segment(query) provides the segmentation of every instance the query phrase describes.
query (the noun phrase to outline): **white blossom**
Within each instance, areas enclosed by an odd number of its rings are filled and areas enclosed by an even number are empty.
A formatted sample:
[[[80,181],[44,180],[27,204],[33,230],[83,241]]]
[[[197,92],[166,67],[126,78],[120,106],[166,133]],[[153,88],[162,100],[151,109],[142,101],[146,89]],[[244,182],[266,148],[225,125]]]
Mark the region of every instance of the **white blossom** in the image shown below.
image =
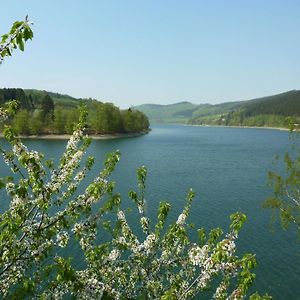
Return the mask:
[[[224,239],[222,246],[222,250],[228,255],[232,255],[234,252],[236,247],[235,243],[233,239],[226,239],[225,241]]]
[[[140,222],[141,226],[144,232],[145,230],[145,233],[148,229],[149,225],[149,219],[146,217],[141,217]]]
[[[23,153],[21,152],[28,152],[28,151],[27,147],[24,144],[20,143],[16,143],[18,144],[14,144],[12,150],[14,154],[18,157]]]
[[[141,215],[144,211],[144,209],[143,205],[139,204],[138,205],[138,210]]]
[[[152,233],[148,235],[143,243],[138,246],[137,250],[140,251],[145,251],[147,255],[148,254],[150,253],[157,240],[157,236],[156,238],[155,234]]]
[[[123,211],[120,210],[117,215],[119,220],[126,221],[125,215]]]
[[[84,228],[84,225],[81,223],[75,223],[73,227],[72,232],[76,235],[80,234],[80,232],[81,234]]]
[[[69,240],[69,234],[67,232],[63,231],[64,232],[59,232],[61,233],[57,234],[57,241],[59,246],[61,247],[65,247],[67,244]]]
[[[12,198],[11,205],[12,208],[15,208],[24,203],[24,199],[20,197],[20,196],[16,194],[16,196],[15,194]]]
[[[198,266],[202,264],[206,258],[208,253],[208,246],[206,245],[202,247],[196,246],[192,247],[189,252],[189,258],[193,265],[194,265]]]
[[[13,193],[15,189],[15,184],[11,182],[8,182],[6,185],[6,190],[8,195],[14,194]]]
[[[85,172],[82,171],[78,172],[74,178],[74,181],[81,181],[84,177],[84,173]]]
[[[181,213],[178,218],[176,222],[176,224],[180,225],[184,225],[187,215],[183,213]]]
[[[108,257],[108,260],[113,261],[115,261],[120,255],[120,251],[117,249],[113,249],[110,253]]]
[[[226,286],[225,282],[221,282],[221,283],[217,288],[213,296],[214,299],[220,299],[222,296],[225,291],[226,293],[227,288],[227,284]]]

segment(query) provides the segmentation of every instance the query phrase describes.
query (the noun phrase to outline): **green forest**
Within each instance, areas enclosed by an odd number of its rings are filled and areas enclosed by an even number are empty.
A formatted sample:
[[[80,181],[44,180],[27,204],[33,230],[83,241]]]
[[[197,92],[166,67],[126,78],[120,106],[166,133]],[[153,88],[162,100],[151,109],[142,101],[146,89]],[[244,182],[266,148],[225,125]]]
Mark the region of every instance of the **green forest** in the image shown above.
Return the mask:
[[[77,99],[66,95],[36,90],[24,90],[20,88],[4,88],[0,90],[0,107],[11,100],[17,100],[19,103],[19,109],[14,118],[9,121],[15,131],[20,134],[25,135],[65,134],[72,134],[74,126],[78,122],[80,105],[85,105],[88,112],[87,123],[87,134],[94,134],[136,133],[149,131],[149,122],[144,113],[132,108],[125,110],[121,110],[112,103],[105,103],[92,99]]]
[[[255,99],[242,103],[237,103],[236,107],[222,111],[217,114],[214,113],[199,115],[193,118],[188,121],[189,124],[208,124],[215,125],[238,126],[276,127],[288,127],[291,123],[295,123],[299,124],[300,120],[300,91],[290,91],[272,96]]]
[[[300,124],[300,91],[296,90],[265,97],[249,100],[216,104],[193,104],[189,102],[183,102],[167,105],[162,105],[146,104],[135,107],[146,114],[152,123],[180,123],[196,125],[213,125],[236,126],[278,127],[287,127],[292,123]]]

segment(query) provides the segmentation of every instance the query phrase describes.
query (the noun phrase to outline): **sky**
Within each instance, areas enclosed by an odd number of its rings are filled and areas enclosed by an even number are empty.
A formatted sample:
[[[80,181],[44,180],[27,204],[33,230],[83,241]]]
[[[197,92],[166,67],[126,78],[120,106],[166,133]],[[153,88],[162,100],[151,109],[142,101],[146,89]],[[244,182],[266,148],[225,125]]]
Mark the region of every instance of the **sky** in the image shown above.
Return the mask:
[[[11,87],[32,88],[68,94],[75,97],[92,98],[107,102],[112,102],[122,108],[145,103],[169,104],[184,101],[195,103],[217,103],[256,98],[300,88],[300,0],[282,0],[218,0],[181,0],[87,0],[83,1],[57,0],[46,1],[34,0],[11,0],[1,1],[0,18],[0,35],[8,32],[14,20],[23,20],[27,14],[33,23],[34,39],[26,44],[25,53],[17,51],[0,66],[0,87]]]

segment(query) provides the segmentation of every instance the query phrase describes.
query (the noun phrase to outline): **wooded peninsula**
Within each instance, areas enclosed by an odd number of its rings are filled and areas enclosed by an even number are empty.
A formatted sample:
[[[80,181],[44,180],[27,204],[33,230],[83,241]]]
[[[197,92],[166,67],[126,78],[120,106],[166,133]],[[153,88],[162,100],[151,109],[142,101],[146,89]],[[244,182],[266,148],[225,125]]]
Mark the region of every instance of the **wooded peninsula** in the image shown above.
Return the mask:
[[[50,135],[57,135],[72,134],[74,127],[78,122],[80,112],[78,107],[82,104],[86,107],[88,114],[86,132],[91,135],[122,135],[149,132],[149,121],[145,114],[135,109],[131,108],[125,110],[121,110],[112,103],[104,103],[91,98],[87,99],[78,99],[67,95],[31,89],[29,90],[18,88],[4,88],[0,90],[0,107],[11,100],[17,100],[19,103],[19,109],[14,118],[8,121],[16,132],[24,136],[28,136],[35,135],[39,136]]]

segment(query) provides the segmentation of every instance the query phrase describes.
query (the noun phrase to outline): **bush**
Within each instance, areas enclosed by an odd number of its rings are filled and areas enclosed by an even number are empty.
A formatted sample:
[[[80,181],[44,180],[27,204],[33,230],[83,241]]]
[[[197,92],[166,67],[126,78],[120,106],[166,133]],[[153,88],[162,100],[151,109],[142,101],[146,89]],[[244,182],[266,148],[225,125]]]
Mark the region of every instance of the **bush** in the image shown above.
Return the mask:
[[[238,212],[231,216],[230,232],[224,236],[220,228],[212,230],[207,237],[203,229],[198,230],[199,241],[190,241],[188,234],[189,224],[186,222],[194,195],[193,191],[188,192],[186,205],[175,223],[166,228],[166,220],[171,206],[167,203],[161,203],[158,209],[156,225],[146,215],[144,195],[146,178],[146,167],[137,169],[139,192],[130,191],[129,195],[137,207],[140,216],[139,221],[143,233],[140,237],[134,232],[138,229],[129,226],[124,211],[120,209],[121,197],[114,192],[115,183],[108,179],[120,158],[120,153],[116,152],[109,155],[104,164],[104,168],[99,174],[86,188],[82,194],[77,194],[77,187],[94,163],[93,157],[88,157],[84,165],[80,163],[90,141],[83,133],[86,112],[82,111],[79,123],[69,141],[57,167],[45,160],[43,154],[30,150],[15,136],[13,131],[9,126],[5,127],[4,134],[12,148],[11,152],[1,149],[5,161],[11,168],[14,173],[19,173],[20,179],[14,181],[15,176],[2,179],[1,186],[6,189],[10,202],[9,209],[1,215],[0,254],[0,283],[2,296],[17,298],[28,296],[37,296],[43,298],[61,298],[65,295],[73,295],[82,299],[99,298],[104,295],[118,299],[144,297],[155,299],[187,299],[208,288],[213,280],[217,280],[218,284],[214,294],[216,298],[224,298],[228,291],[232,297],[242,298],[255,276],[249,270],[255,266],[254,256],[248,254],[239,259],[235,254],[237,235],[246,217]],[[76,270],[69,253],[61,253],[59,249],[78,242],[81,248],[80,256],[75,259],[85,261],[85,267]],[[102,242],[97,236],[102,234],[102,229],[112,234],[110,242]],[[104,221],[103,216],[110,212],[112,216],[110,222]],[[8,110],[1,109],[2,118],[8,117]],[[103,200],[102,207],[96,204]],[[236,284],[234,277],[239,278]]]

